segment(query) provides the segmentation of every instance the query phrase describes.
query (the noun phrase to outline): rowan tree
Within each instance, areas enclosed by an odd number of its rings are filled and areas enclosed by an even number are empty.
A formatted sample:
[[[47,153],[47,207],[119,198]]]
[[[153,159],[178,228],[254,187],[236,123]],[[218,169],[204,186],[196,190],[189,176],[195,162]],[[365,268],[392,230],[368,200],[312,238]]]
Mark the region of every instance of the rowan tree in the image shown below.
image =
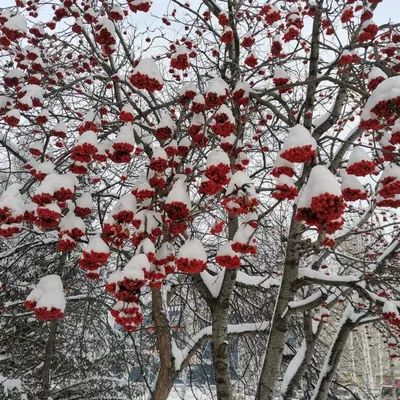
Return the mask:
[[[385,0],[275,0],[205,0],[191,4],[173,0],[159,5],[148,0],[16,0],[14,5],[0,9],[0,66],[2,79],[0,100],[1,188],[0,204],[2,332],[1,356],[4,363],[1,373],[5,396],[12,398],[66,399],[117,398],[166,400],[179,376],[189,378],[200,364],[205,378],[199,389],[220,400],[232,400],[239,390],[255,400],[291,399],[298,389],[306,399],[327,400],[343,352],[350,332],[365,323],[378,330],[388,345],[388,358],[398,358],[399,323],[398,220],[396,209],[400,206],[400,172],[398,149],[400,142],[400,30],[397,22],[373,22]],[[234,356],[240,353],[240,369]]]

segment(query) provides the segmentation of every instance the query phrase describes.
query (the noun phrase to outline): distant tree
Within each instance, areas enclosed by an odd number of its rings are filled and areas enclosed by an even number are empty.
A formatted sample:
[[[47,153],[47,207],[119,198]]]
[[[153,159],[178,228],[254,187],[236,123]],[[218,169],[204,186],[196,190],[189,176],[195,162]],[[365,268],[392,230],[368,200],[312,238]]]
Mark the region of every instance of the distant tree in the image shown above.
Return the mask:
[[[359,325],[370,324],[381,332],[392,358],[398,357],[399,323],[399,240],[400,172],[398,148],[400,133],[400,26],[396,21],[380,25],[372,21],[378,7],[386,6],[383,0],[304,1],[206,0],[190,3],[173,0],[159,5],[148,0],[53,0],[15,0],[15,5],[0,9],[0,98],[1,190],[0,202],[1,360],[0,378],[6,398],[49,399],[137,399],[148,395],[155,400],[166,400],[179,377],[222,400],[232,400],[237,392],[258,400],[292,399],[298,389],[306,399],[327,400],[349,335]]]

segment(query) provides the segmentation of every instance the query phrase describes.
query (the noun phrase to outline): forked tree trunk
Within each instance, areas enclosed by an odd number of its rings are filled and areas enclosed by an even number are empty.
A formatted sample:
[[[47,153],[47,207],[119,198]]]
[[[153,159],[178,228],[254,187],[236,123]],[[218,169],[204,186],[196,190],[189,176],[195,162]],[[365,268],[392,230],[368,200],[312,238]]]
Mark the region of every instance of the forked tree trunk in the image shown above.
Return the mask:
[[[298,276],[298,271],[300,259],[299,250],[299,242],[301,238],[300,226],[294,219],[296,208],[294,206],[292,219],[286,252],[286,256],[283,276],[278,299],[276,305],[266,352],[257,390],[256,396],[256,400],[272,400],[274,396],[275,387],[281,367],[288,325],[289,317],[285,312],[289,302],[293,300],[295,294],[293,289],[293,285]],[[312,125],[312,112],[314,108],[315,96],[317,85],[316,79],[318,75],[319,51],[320,44],[319,39],[321,30],[322,10],[323,0],[317,0],[317,9],[313,24],[308,78],[313,82],[308,83],[305,104],[304,102],[305,110],[311,112],[311,116],[304,116],[304,127],[311,131]],[[311,169],[311,165],[306,165],[303,171],[303,174],[300,180],[300,184],[303,184]]]
[[[332,345],[327,356],[328,357],[324,364],[316,387],[314,391],[313,400],[326,400],[328,396],[330,388],[342,355],[351,332],[357,325],[357,324],[350,322],[346,322],[339,327],[339,331],[336,336],[335,340]]]
[[[306,345],[305,355],[289,383],[285,392],[286,393],[282,393],[282,400],[289,400],[294,399],[295,389],[299,387],[302,378],[307,369],[310,365],[312,361],[315,349],[319,336],[321,325],[320,323],[316,333],[313,333],[312,326],[312,319],[310,313],[305,313],[304,318],[304,333],[305,337],[303,340],[305,341]]]
[[[260,377],[256,395],[256,400],[272,400],[274,395],[275,388],[281,366],[286,339],[289,318],[285,312],[289,302],[293,300],[294,295],[292,286],[298,277],[299,255],[299,248],[298,242],[300,238],[299,231],[300,227],[293,218],[290,231],[293,234],[288,239],[287,251],[284,272],[270,332],[265,358]]]

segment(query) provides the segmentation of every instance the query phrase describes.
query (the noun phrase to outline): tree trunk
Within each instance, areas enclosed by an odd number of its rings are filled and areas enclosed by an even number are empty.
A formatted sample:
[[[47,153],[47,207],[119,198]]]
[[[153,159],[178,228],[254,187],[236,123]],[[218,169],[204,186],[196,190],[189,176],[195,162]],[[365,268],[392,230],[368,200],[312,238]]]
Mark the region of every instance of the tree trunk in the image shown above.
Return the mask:
[[[235,283],[237,274],[237,270],[226,270],[220,292],[218,297],[213,303],[211,308],[212,316],[212,348],[213,368],[215,377],[218,400],[232,400],[233,396],[232,389],[229,356],[229,345],[227,329],[228,323],[229,308],[231,297]],[[237,217],[229,217],[228,230],[229,228],[229,240],[232,239],[238,228],[238,221]]]
[[[280,369],[286,340],[286,335],[288,328],[288,321],[289,317],[285,314],[289,301],[293,301],[294,295],[292,287],[298,276],[299,256],[299,247],[298,242],[300,238],[300,232],[299,234],[300,225],[295,222],[293,217],[290,230],[291,235],[288,239],[287,251],[286,255],[284,272],[277,302],[274,314],[265,357],[260,377],[256,395],[256,400],[272,400],[273,398],[275,387]]]
[[[357,325],[350,322],[346,322],[339,327],[339,331],[331,347],[326,360],[323,367],[316,387],[314,393],[313,400],[326,400],[330,389],[333,378],[335,374],[340,361],[341,356],[346,345],[348,339],[352,330]]]
[[[275,310],[263,366],[261,373],[256,396],[256,400],[272,400],[274,395],[275,387],[281,366],[284,349],[289,317],[285,314],[289,301],[293,300],[294,295],[292,286],[298,276],[298,270],[300,257],[299,252],[298,243],[301,238],[300,230],[300,226],[294,219],[294,215],[296,211],[296,207],[294,207],[287,247],[284,271],[278,299]],[[320,45],[319,40],[321,28],[322,12],[322,0],[318,0],[317,5],[317,11],[314,17],[311,44],[309,71],[308,78],[313,81],[308,84],[306,98],[304,104],[306,112],[311,112],[311,116],[305,113],[304,120],[304,126],[311,131],[312,125],[312,113],[314,106],[317,84],[316,79],[318,75],[319,53],[319,49]],[[307,177],[312,165],[308,165],[304,170],[300,182],[304,183],[305,178]]]
[[[298,387],[303,376],[312,361],[322,324],[320,323],[317,329],[317,333],[313,333],[312,324],[312,318],[310,314],[305,312],[304,317],[304,333],[305,337],[303,340],[306,344],[306,349],[304,357],[301,363],[298,367],[295,373],[289,383],[285,392],[281,394],[283,400],[289,400],[293,399],[294,395],[294,390]]]
[[[50,329],[45,351],[44,356],[42,371],[42,389],[39,395],[39,399],[47,400],[50,394],[51,374],[51,366],[55,348],[56,340],[57,330],[59,323],[58,319],[50,322]],[[57,267],[57,271],[58,275],[62,276],[63,271],[64,267],[67,257],[67,252],[62,252],[59,263]]]
[[[58,320],[50,321],[50,329],[49,336],[47,342],[44,356],[44,360],[42,370],[42,390],[39,395],[39,399],[47,400],[50,394],[50,389],[51,375],[50,373],[51,369],[51,365],[55,347],[56,339],[56,333],[58,325]]]
[[[157,289],[152,289],[152,310],[158,350],[159,354],[160,364],[156,382],[155,388],[151,396],[151,400],[167,400],[173,386],[175,371],[174,361],[172,352],[171,335],[168,321],[163,311],[162,296],[161,291]]]
[[[227,332],[228,318],[228,314],[227,310],[218,305],[213,309],[212,321],[213,325],[212,338],[212,355],[214,372],[217,391],[217,396],[218,400],[232,400],[232,390],[230,376],[229,353],[229,345]]]

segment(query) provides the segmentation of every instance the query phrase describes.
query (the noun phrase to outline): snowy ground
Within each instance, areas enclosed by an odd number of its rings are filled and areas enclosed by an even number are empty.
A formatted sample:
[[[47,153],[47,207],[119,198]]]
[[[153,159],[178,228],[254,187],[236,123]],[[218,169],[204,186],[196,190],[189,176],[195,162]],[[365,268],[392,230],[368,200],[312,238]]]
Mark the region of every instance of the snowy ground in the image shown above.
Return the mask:
[[[175,385],[175,386],[167,400],[210,400],[217,399],[215,388],[215,386],[208,388],[201,389],[196,387],[190,387],[190,385]],[[255,396],[247,396],[243,394],[235,392],[234,395],[234,400],[253,400]],[[214,396],[210,397],[210,389]]]

